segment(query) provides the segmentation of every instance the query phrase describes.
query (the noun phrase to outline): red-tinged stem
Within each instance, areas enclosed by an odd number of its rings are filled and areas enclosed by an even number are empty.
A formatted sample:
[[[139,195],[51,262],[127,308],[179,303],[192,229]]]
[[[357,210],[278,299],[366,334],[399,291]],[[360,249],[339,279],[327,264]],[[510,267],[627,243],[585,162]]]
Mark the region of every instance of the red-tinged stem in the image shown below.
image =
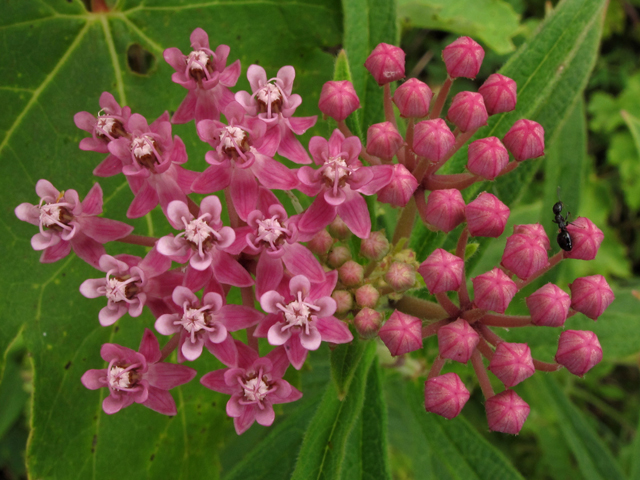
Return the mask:
[[[434,361],[431,366],[429,373],[427,377],[427,381],[439,375],[442,369],[446,362],[446,359],[442,358],[439,354],[434,360]]]
[[[410,172],[416,167],[416,157],[412,149],[413,144],[414,136],[415,119],[410,117],[407,123],[407,128],[405,138],[406,145],[403,149],[402,157],[401,161]]]
[[[117,240],[116,241],[118,242],[131,244],[144,246],[151,247],[155,246],[156,242],[157,242],[158,238],[132,234],[131,234]]]
[[[375,260],[371,260],[367,265],[365,268],[364,273],[364,277],[365,279],[369,277],[375,270],[379,262]]]
[[[453,82],[453,80],[448,76],[441,88],[435,100],[432,104],[431,112],[429,114],[428,119],[434,119],[439,117],[449,92]]]
[[[422,330],[422,339],[426,338],[436,334],[441,327],[446,325],[452,321],[448,318],[444,319],[423,327]]]
[[[188,196],[187,195],[188,207],[188,208],[190,212],[194,217],[198,218],[200,210],[200,207]]]
[[[422,221],[426,226],[430,225],[426,217],[427,217],[426,213],[427,209],[425,194],[424,190],[420,186],[414,194],[414,197],[416,204],[417,211]]]
[[[532,325],[532,321],[530,316],[503,315],[499,314],[487,314],[480,319],[480,322],[485,325],[490,326],[510,328],[513,327],[521,327],[528,326]]]
[[[484,357],[491,361],[492,358],[494,354],[494,352],[490,346],[486,341],[485,339],[481,337],[479,342],[477,348],[481,353]]]
[[[448,313],[450,317],[455,318],[459,316],[461,312],[459,308],[449,299],[446,292],[436,293],[435,296],[437,300],[444,310]]]
[[[230,221],[230,225],[233,229],[239,227],[240,220],[237,213],[232,200],[229,186],[224,189],[225,198]]]
[[[468,227],[467,229],[466,225],[460,235],[456,248],[456,255],[463,260],[462,282],[458,290],[458,297],[460,305],[463,310],[467,310],[471,304],[468,291],[466,282],[466,278],[464,269],[465,255],[467,243],[469,235]]]
[[[175,333],[161,350],[161,356],[158,362],[164,361],[177,347],[179,343],[180,339],[180,333]]]
[[[488,399],[494,396],[495,394],[492,387],[487,373],[483,363],[482,358],[477,348],[473,353],[471,357],[471,361],[475,372],[478,378],[481,389],[485,398]]]
[[[423,186],[428,190],[436,190],[453,189],[462,190],[479,181],[483,180],[482,177],[468,173],[458,173],[460,174],[440,175],[428,175],[423,182]]]
[[[533,363],[536,370],[540,371],[551,372],[556,371],[562,368],[562,365],[561,365],[557,363],[551,363],[545,362],[535,359],[533,359]]]
[[[482,318],[486,314],[486,310],[481,309],[477,308],[473,308],[462,313],[461,317],[466,320],[469,324],[473,324]]]
[[[423,319],[430,320],[439,320],[446,319],[448,316],[447,312],[438,304],[433,302],[405,295],[398,301],[391,303],[391,307],[396,309],[401,312],[410,315]]]
[[[382,162],[376,157],[368,154],[363,148],[360,153],[359,156],[363,158],[369,165],[380,165]],[[339,131],[347,138],[350,137],[355,136],[350,130],[345,121],[342,120],[337,122]]]
[[[477,330],[488,342],[494,346],[496,346],[500,343],[504,341],[502,338],[485,325],[478,321],[475,326]]]
[[[247,307],[255,308],[255,299],[253,287],[242,287],[241,290],[242,304]],[[259,355],[259,347],[258,338],[253,335],[256,328],[256,326],[246,328],[248,346],[254,349]]]
[[[385,117],[386,121],[390,122],[397,130],[397,124],[393,107],[393,103],[392,101],[390,83],[386,83],[383,88],[383,95],[384,109]]]
[[[403,238],[409,238],[413,229],[416,215],[416,200],[412,196],[407,204],[403,209],[395,229],[392,244],[395,245]]]
[[[412,173],[418,182],[418,184],[421,184],[423,179],[429,168],[431,164],[429,160],[423,157],[418,157],[418,165],[414,168]]]
[[[502,176],[514,170],[519,166],[519,162],[515,161],[513,161],[509,163],[508,164],[497,176]]]
[[[344,136],[348,138],[349,137],[354,136],[347,125],[346,124],[345,120],[339,120],[341,121],[337,121],[338,128]]]
[[[564,259],[564,251],[562,250],[554,255],[549,259],[549,265],[535,273],[533,276],[525,280],[515,281],[518,291],[525,287],[536,279],[543,275],[548,271],[554,267]]]

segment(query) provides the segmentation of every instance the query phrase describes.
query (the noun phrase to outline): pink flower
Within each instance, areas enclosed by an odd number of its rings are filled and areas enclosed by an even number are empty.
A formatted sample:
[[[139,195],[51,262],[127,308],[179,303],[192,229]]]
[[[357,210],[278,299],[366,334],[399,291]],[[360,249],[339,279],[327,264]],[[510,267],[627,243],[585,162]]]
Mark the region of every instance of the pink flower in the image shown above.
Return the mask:
[[[250,116],[256,116],[270,128],[277,128],[277,153],[299,164],[310,164],[311,160],[300,142],[293,134],[302,135],[307,130],[315,125],[318,116],[306,117],[292,117],[296,109],[302,102],[300,95],[292,94],[292,88],[295,77],[295,69],[291,66],[282,67],[275,78],[267,79],[266,72],[260,65],[251,65],[246,72],[252,91],[252,95],[245,91],[235,93],[235,99]]]
[[[478,91],[483,97],[487,110],[490,115],[511,111],[515,109],[517,100],[517,86],[515,81],[501,74],[496,73],[489,76]]]
[[[263,318],[262,314],[252,308],[236,305],[224,305],[224,301],[221,295],[214,292],[206,292],[201,302],[192,291],[183,286],[177,286],[174,290],[172,296],[173,302],[182,308],[182,313],[166,314],[159,317],[155,323],[156,330],[163,335],[181,334],[178,352],[178,362],[186,360],[193,361],[200,356],[204,346],[224,364],[237,364],[237,350],[232,338],[228,333],[250,327],[256,324]]]
[[[401,355],[422,348],[422,321],[415,317],[395,310],[379,331],[379,337],[387,347],[393,356]]]
[[[364,64],[365,68],[369,71],[380,86],[405,77],[405,53],[401,48],[384,43],[379,43],[374,49],[367,59]]]
[[[108,145],[111,141],[127,135],[126,126],[131,114],[131,109],[127,107],[121,107],[110,92],[102,92],[99,102],[101,109],[97,117],[86,111],[75,113],[74,120],[77,127],[91,133],[93,137],[82,139],[79,145],[80,149],[105,153],[109,152]],[[99,165],[93,171],[94,175],[104,177],[115,175],[121,172],[122,164],[120,159],[111,154]]]
[[[177,414],[175,402],[168,391],[177,386],[187,383],[193,379],[197,372],[189,367],[167,363],[160,362],[161,353],[157,339],[149,329],[145,330],[138,352],[119,345],[108,343],[103,345],[101,349],[101,356],[103,360],[109,363],[107,368],[87,370],[80,380],[86,388],[93,390],[103,387],[108,387],[109,394],[102,402],[103,411],[107,414],[113,414],[134,403],[139,403],[159,413],[172,416]]]
[[[192,186],[194,193],[212,193],[229,187],[231,199],[239,217],[246,222],[248,215],[257,207],[259,187],[258,180],[265,188],[272,189],[291,190],[299,184],[296,174],[272,158],[278,147],[278,130],[272,129],[267,132],[265,123],[257,118],[246,117],[244,110],[240,104],[234,101],[226,107],[224,113],[230,125],[214,120],[204,120],[197,124],[198,134],[202,140],[210,144],[215,150],[207,152],[205,159],[211,166],[201,173]]]
[[[566,258],[580,259],[585,260],[591,260],[595,259],[598,250],[604,238],[604,234],[595,224],[585,217],[579,217],[570,223],[567,228],[572,240],[572,250],[564,254]]]
[[[531,315],[532,323],[538,326],[560,327],[565,323],[570,309],[571,301],[569,295],[557,286],[551,283],[548,283],[526,298],[526,303]]]
[[[133,227],[118,221],[95,216],[102,213],[103,195],[100,185],[96,183],[81,203],[78,194],[75,190],[59,191],[47,180],[41,179],[36,183],[36,192],[41,199],[38,205],[23,203],[15,208],[15,214],[21,220],[39,226],[40,231],[31,238],[31,246],[37,251],[43,250],[40,261],[44,263],[54,262],[66,256],[72,248],[77,255],[91,265],[97,268],[100,256],[106,253],[102,244],[125,237],[133,231]]]
[[[414,132],[413,151],[418,155],[426,158],[432,162],[437,162],[445,158],[449,151],[455,143],[455,137],[443,119],[436,119],[423,121],[416,124]]]
[[[435,190],[429,193],[425,214],[427,222],[438,230],[448,233],[455,228],[465,220],[465,204],[462,195],[458,189],[446,189],[444,190]]]
[[[485,107],[483,97],[478,93],[464,91],[457,94],[453,99],[447,114],[447,119],[459,128],[461,132],[474,131],[480,127],[487,124],[488,114]]]
[[[317,350],[322,341],[340,344],[352,341],[353,337],[346,324],[333,316],[336,309],[336,302],[329,296],[335,287],[337,276],[327,274],[325,282],[313,284],[303,275],[294,276],[289,283],[290,293],[283,296],[275,290],[267,292],[259,299],[262,309],[269,314],[259,325],[255,332],[256,337],[266,336],[271,345],[284,345],[290,362],[298,371],[302,366],[309,350]]]
[[[402,117],[409,118],[420,118],[425,117],[428,113],[430,104],[433,94],[431,90],[427,85],[416,78],[410,78],[396,89],[393,96],[393,101],[398,108]]]
[[[475,296],[474,301],[477,306],[482,309],[494,311],[500,313],[504,313],[513,298],[517,292],[517,286],[500,268],[495,268],[490,271],[472,279]]]
[[[168,113],[166,112],[150,125],[142,115],[132,114],[126,126],[131,136],[119,138],[110,142],[108,147],[110,152],[122,161],[122,173],[126,176],[135,197],[127,212],[128,218],[137,218],[147,214],[159,203],[165,213],[169,203],[174,200],[180,200],[186,203],[186,194],[191,193],[191,184],[198,173],[183,169],[180,165],[188,161],[185,145],[178,136],[172,137]]]
[[[430,379],[425,382],[425,409],[429,412],[435,413],[447,419],[452,419],[458,415],[468,400],[471,395],[457,374],[453,373],[448,373]]]
[[[101,255],[99,263],[99,268],[106,273],[106,277],[98,279],[89,279],[83,282],[80,287],[81,294],[88,298],[107,297],[108,303],[99,313],[99,321],[102,326],[110,326],[127,312],[133,317],[138,317],[142,312],[143,307],[146,303],[151,309],[153,313],[159,312],[166,313],[167,307],[162,299],[170,295],[174,288],[182,282],[182,275],[175,272],[167,272],[171,265],[171,261],[157,252],[154,247],[144,259],[128,255],[119,255],[115,257],[108,255]]]
[[[418,187],[418,182],[412,173],[402,164],[394,164],[392,177],[388,184],[378,191],[378,202],[385,203],[398,207],[404,207],[409,201]]]
[[[573,283],[569,285],[571,292],[571,307],[575,310],[584,314],[591,319],[596,320],[614,300],[614,293],[602,275],[594,275],[576,279]]]
[[[543,246],[534,238],[523,234],[514,234],[507,238],[507,242],[503,254],[501,264],[506,268],[522,279],[527,279],[549,265],[547,253]]]
[[[480,45],[470,38],[462,36],[457,39],[443,50],[442,55],[449,77],[453,78],[464,77],[473,79],[477,76],[484,57],[484,51]]]
[[[544,130],[542,126],[536,122],[522,118],[515,123],[503,138],[503,143],[507,149],[511,152],[517,161],[523,161],[527,159],[537,158],[544,155]]]
[[[206,32],[200,28],[196,28],[190,36],[191,46],[194,50],[185,56],[178,48],[169,48],[164,51],[164,60],[177,71],[171,76],[173,81],[189,90],[187,95],[173,116],[172,122],[177,124],[188,122],[195,118],[196,122],[206,119],[219,119],[220,113],[234,98],[229,88],[235,86],[241,72],[240,60],[236,61],[227,68],[226,64],[230,49],[227,45],[221,45],[216,48],[215,52],[210,49],[208,36]]]
[[[360,194],[372,195],[390,182],[393,170],[389,165],[370,167],[363,167],[358,159],[361,149],[360,138],[353,136],[345,139],[344,135],[336,128],[328,141],[321,137],[312,137],[309,146],[314,161],[320,168],[316,170],[305,166],[301,167],[298,174],[301,184],[298,188],[309,196],[318,195],[313,203],[302,216],[298,224],[299,229],[303,232],[313,234],[325,227],[339,214],[352,232],[360,238],[365,238],[370,234],[371,225],[368,208],[365,201]]]
[[[460,286],[463,280],[464,261],[459,257],[448,252],[444,249],[438,248],[419,266],[418,271],[425,281],[427,288],[432,295],[444,292],[457,290]]]
[[[587,373],[590,369],[601,361],[603,355],[601,346],[595,333],[588,331],[567,330],[561,333],[557,352],[555,358],[558,363],[564,366],[573,374],[578,376],[582,376]]]
[[[486,400],[485,406],[489,428],[492,431],[500,432],[517,435],[520,431],[529,414],[530,410],[529,405],[512,390],[506,390]]]
[[[507,150],[497,137],[487,137],[475,141],[470,144],[468,150],[468,158],[467,169],[472,173],[480,176],[488,180],[494,180],[509,162],[509,154]]]
[[[256,421],[262,426],[270,426],[275,419],[274,404],[290,403],[301,398],[303,394],[282,378],[289,365],[284,348],[276,348],[264,357],[260,357],[255,351],[243,343],[236,340],[235,342],[238,353],[238,360],[237,365],[229,365],[231,368],[212,371],[204,375],[200,380],[203,385],[211,390],[231,395],[226,407],[227,415],[233,418],[236,431],[239,436],[243,433]]]
[[[535,371],[530,349],[526,343],[514,343],[502,342],[498,344],[489,364],[489,370],[497,376],[506,387],[512,387],[533,375]]]
[[[350,114],[360,107],[360,101],[351,82],[347,80],[342,81],[329,81],[324,84],[321,92],[318,105],[321,112],[337,121],[345,120]]]
[[[503,233],[510,214],[510,209],[494,195],[486,192],[483,192],[474,200],[465,206],[465,216],[469,233],[473,236],[498,238]]]
[[[255,210],[248,215],[247,222],[251,232],[247,234],[245,252],[250,254],[259,256],[256,271],[256,296],[259,298],[268,291],[277,289],[284,275],[284,266],[294,275],[305,275],[312,283],[319,283],[325,280],[324,270],[314,255],[305,247],[298,243],[298,232],[294,221],[288,218],[285,209],[278,203],[269,206],[267,216],[259,210]]]
[[[463,319],[459,318],[456,321],[442,327],[437,331],[439,353],[442,358],[450,359],[464,364],[468,362],[472,355],[480,340],[478,333]]]

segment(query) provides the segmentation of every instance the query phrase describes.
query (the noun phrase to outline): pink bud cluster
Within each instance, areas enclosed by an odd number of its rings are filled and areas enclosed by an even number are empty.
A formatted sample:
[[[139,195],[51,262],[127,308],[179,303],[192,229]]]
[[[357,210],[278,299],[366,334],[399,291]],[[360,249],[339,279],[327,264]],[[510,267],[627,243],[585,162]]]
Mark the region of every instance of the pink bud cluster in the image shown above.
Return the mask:
[[[533,360],[528,345],[504,342],[489,326],[562,326],[576,311],[596,320],[614,298],[603,276],[577,278],[570,286],[571,295],[549,283],[526,298],[530,317],[503,315],[519,290],[564,258],[593,259],[604,235],[589,219],[579,218],[567,227],[575,248],[549,257],[550,243],[541,225],[519,225],[508,239],[500,266],[472,279],[474,298],[468,296],[464,254],[469,236],[498,238],[505,231],[510,209],[493,194],[483,192],[467,204],[460,191],[478,181],[493,180],[517,167],[519,162],[544,155],[544,127],[530,120],[519,119],[502,138],[490,137],[473,141],[468,148],[467,172],[448,176],[436,173],[493,115],[516,109],[516,82],[499,74],[491,75],[478,91],[457,93],[443,119],[439,118],[453,79],[477,76],[484,56],[483,48],[467,36],[456,40],[442,52],[449,77],[434,98],[430,87],[416,79],[408,79],[391,94],[390,84],[405,77],[404,51],[389,44],[378,44],[364,65],[383,89],[385,121],[368,127],[366,146],[350,132],[344,120],[361,106],[355,89],[348,80],[326,82],[320,94],[318,109],[339,124],[328,139],[314,135],[305,149],[298,137],[315,125],[317,117],[295,117],[303,98],[293,92],[295,69],[285,65],[271,79],[262,67],[252,64],[246,71],[251,91],[231,92],[242,72],[239,60],[227,66],[230,49],[223,44],[213,49],[204,30],[197,28],[191,35],[191,51],[186,55],[176,48],[166,49],[164,59],[176,70],[171,79],[188,91],[172,118],[167,112],[151,123],[106,92],[101,96],[98,116],[83,111],[75,115],[76,125],[92,135],[80,141],[80,148],[109,155],[94,169],[95,176],[125,175],[134,197],[125,215],[137,219],[159,206],[175,232],[160,238],[133,235],[131,226],[98,216],[102,211],[102,191],[96,183],[82,203],[74,190],[59,191],[44,179],[36,184],[39,205],[23,204],[16,208],[17,217],[40,227],[31,244],[48,263],[74,252],[102,273],[79,286],[86,298],[107,297],[98,319],[103,327],[141,315],[145,307],[153,314],[155,331],[170,338],[161,350],[156,335],[146,328],[138,351],[108,343],[100,351],[107,368],[87,371],[81,381],[88,389],[109,388],[102,409],[110,414],[137,402],[164,414],[175,415],[176,407],[169,390],[194,378],[196,371],[180,364],[198,359],[206,349],[227,367],[207,373],[199,380],[205,387],[230,396],[226,409],[240,435],[254,423],[271,426],[275,416],[273,404],[297,401],[303,394],[282,378],[290,365],[299,370],[322,342],[341,344],[353,341],[352,330],[365,339],[380,338],[394,356],[421,349],[424,337],[437,334],[439,352],[425,384],[425,409],[451,419],[459,414],[471,395],[456,373],[439,374],[446,361],[472,362],[485,396],[490,429],[517,434],[530,409],[511,388],[539,370],[566,369],[582,376],[603,357],[597,338],[590,332],[567,330],[561,335],[555,365]],[[465,223],[455,253],[436,248],[421,265],[406,244],[417,213],[428,228],[448,233]],[[210,146],[202,173],[183,168],[188,159],[185,143],[172,133],[172,125],[194,121],[199,139]],[[365,197],[376,195],[379,202],[403,209],[391,241],[385,231],[373,231]],[[143,258],[125,254],[108,255],[103,244],[115,241],[153,247]],[[272,190],[313,197],[308,208],[289,213]],[[412,305],[406,292],[423,284],[438,301]],[[488,358],[488,369],[506,386],[504,392],[494,395],[481,356]],[[240,288],[243,305],[226,304],[230,287]],[[394,108],[407,120],[406,135],[400,135]],[[233,339],[231,333],[246,329],[247,343]],[[293,170],[278,160],[278,155],[301,165]],[[222,194],[225,199],[230,224],[224,225]],[[385,322],[384,309],[391,301],[395,309]],[[273,348],[261,357],[259,340]],[[359,238],[360,252],[353,251],[352,234]],[[458,292],[458,305],[448,298],[448,292]],[[166,362],[175,349],[178,365]],[[194,193],[205,195],[198,205],[190,195]]]

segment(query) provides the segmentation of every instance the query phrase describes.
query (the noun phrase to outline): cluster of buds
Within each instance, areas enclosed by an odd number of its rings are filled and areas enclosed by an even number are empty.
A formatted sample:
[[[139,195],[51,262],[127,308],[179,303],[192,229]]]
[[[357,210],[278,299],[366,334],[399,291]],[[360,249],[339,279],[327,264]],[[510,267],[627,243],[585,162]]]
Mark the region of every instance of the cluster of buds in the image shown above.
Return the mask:
[[[416,79],[408,79],[392,93],[390,84],[405,77],[404,52],[393,45],[379,44],[364,65],[383,89],[386,122],[369,126],[365,148],[344,122],[361,104],[350,81],[329,81],[323,86],[318,109],[339,125],[329,138],[312,137],[306,150],[297,137],[313,126],[318,118],[293,116],[303,99],[292,92],[296,73],[291,66],[282,67],[272,79],[256,64],[246,70],[251,91],[231,92],[241,73],[240,61],[226,66],[230,50],[225,44],[211,50],[207,34],[199,28],[192,33],[190,54],[169,47],[163,57],[176,70],[171,79],[189,91],[172,118],[167,112],[151,123],[104,92],[97,117],[85,111],[75,115],[76,125],[92,135],[80,142],[80,149],[109,154],[93,171],[98,176],[125,175],[134,197],[126,213],[129,219],[143,216],[159,205],[176,233],[159,238],[135,235],[131,226],[102,217],[102,191],[97,183],[82,202],[74,190],[60,192],[45,179],[38,182],[39,205],[23,204],[16,208],[17,218],[40,226],[31,244],[43,252],[41,262],[54,262],[73,252],[103,273],[100,278],[85,280],[79,290],[87,298],[107,297],[98,319],[102,326],[111,326],[127,314],[137,318],[146,306],[155,318],[154,328],[160,335],[171,336],[162,349],[151,330],[145,329],[139,350],[106,343],[100,351],[107,368],[87,371],[81,381],[88,389],[109,388],[102,409],[109,415],[137,402],[163,414],[174,415],[177,408],[169,390],[194,379],[196,371],[182,363],[197,360],[206,349],[227,367],[204,374],[199,381],[207,388],[230,395],[226,410],[240,435],[254,423],[272,425],[275,404],[297,401],[303,394],[282,378],[289,366],[301,370],[309,351],[317,350],[323,342],[341,344],[353,341],[352,330],[367,340],[379,337],[394,356],[420,349],[424,338],[437,334],[440,354],[432,364],[425,387],[425,409],[450,419],[458,415],[470,394],[456,373],[440,374],[446,360],[472,363],[484,392],[490,429],[517,434],[530,408],[510,389],[538,370],[554,370],[562,366],[581,376],[600,360],[602,352],[594,333],[568,330],[561,335],[554,365],[532,359],[528,345],[504,342],[490,327],[559,326],[578,311],[595,320],[613,300],[613,294],[601,275],[576,279],[570,286],[571,296],[553,284],[546,285],[527,298],[530,317],[504,315],[509,303],[517,292],[564,258],[593,259],[602,240],[602,232],[584,217],[567,226],[575,248],[549,257],[550,243],[540,225],[519,225],[508,240],[500,266],[472,279],[475,294],[472,300],[466,287],[464,254],[469,236],[499,237],[505,229],[510,209],[492,194],[483,193],[466,205],[460,191],[474,183],[493,179],[544,153],[544,130],[534,121],[519,119],[503,138],[483,138],[469,144],[467,172],[444,176],[437,172],[492,116],[516,108],[516,82],[499,74],[491,75],[477,93],[463,92],[453,97],[445,119],[439,118],[454,79],[477,76],[484,54],[481,46],[464,36],[445,48],[443,56],[449,74],[434,100],[430,87]],[[417,214],[429,228],[448,233],[466,221],[454,254],[438,248],[421,264],[406,244]],[[185,143],[171,132],[173,124],[194,121],[199,138],[211,147],[204,157],[209,166],[201,173],[183,168],[188,159]],[[392,239],[372,228],[365,196],[376,195],[379,202],[403,208]],[[271,190],[294,191],[315,198],[308,209],[288,212]],[[151,247],[144,258],[126,254],[107,255],[104,244],[116,241]],[[481,356],[488,358],[490,370],[508,389],[494,396]],[[437,303],[405,295],[423,281]],[[225,303],[231,286],[241,288],[242,306]],[[398,131],[394,106],[408,123],[404,138]],[[275,159],[276,153],[302,166],[294,171]],[[224,194],[230,225],[221,222],[223,205],[216,193]],[[247,343],[234,340],[229,333],[246,329]],[[360,237],[360,252],[350,250],[349,235]],[[384,309],[391,303],[397,308],[384,323]],[[206,194],[198,206],[191,193]],[[175,349],[178,365],[166,362]],[[457,305],[447,294],[457,292]]]

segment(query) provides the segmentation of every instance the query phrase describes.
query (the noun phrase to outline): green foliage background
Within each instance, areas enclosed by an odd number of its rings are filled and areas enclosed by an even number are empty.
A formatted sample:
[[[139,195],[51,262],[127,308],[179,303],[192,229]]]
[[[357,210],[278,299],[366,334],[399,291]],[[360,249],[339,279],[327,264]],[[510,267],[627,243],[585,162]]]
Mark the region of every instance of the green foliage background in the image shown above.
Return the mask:
[[[637,240],[640,170],[640,69],[632,53],[638,37],[634,2],[611,0],[608,9],[605,0],[565,0],[554,6],[520,0],[339,0],[210,2],[205,0],[39,0],[19,2],[0,0],[0,193],[2,236],[0,289],[3,308],[0,312],[0,474],[6,478],[112,478],[383,479],[640,478],[640,441],[634,440],[638,421],[640,328],[636,290],[640,244]],[[518,438],[487,432],[482,400],[477,388],[461,416],[451,422],[423,411],[424,370],[438,349],[432,338],[398,369],[372,341],[316,351],[301,372],[288,372],[288,379],[305,393],[302,401],[279,407],[273,428],[255,426],[238,438],[223,409],[228,397],[205,389],[196,381],[174,391],[179,415],[167,419],[137,404],[111,417],[100,410],[104,392],[86,390],[78,381],[85,370],[102,365],[98,347],[109,341],[136,348],[143,327],[152,325],[152,315],[124,319],[111,329],[98,326],[99,303],[80,296],[77,286],[97,273],[73,255],[55,264],[41,265],[29,242],[34,228],[17,220],[12,211],[20,202],[33,202],[35,181],[45,177],[60,189],[75,188],[84,196],[95,180],[90,173],[103,156],[76,148],[84,133],[72,124],[75,111],[96,111],[100,93],[106,90],[150,119],[177,108],[186,91],[169,80],[173,70],[162,59],[162,50],[173,45],[187,52],[190,32],[198,26],[208,31],[213,46],[225,42],[244,67],[259,62],[271,76],[284,64],[296,67],[295,91],[304,97],[298,115],[316,115],[320,86],[332,77],[352,79],[363,105],[351,125],[358,133],[382,119],[381,91],[361,64],[378,42],[399,43],[407,52],[407,71],[435,87],[445,79],[440,50],[458,35],[473,35],[488,52],[477,82],[456,81],[456,89],[474,89],[496,69],[518,81],[519,99],[517,111],[494,117],[477,136],[502,136],[517,118],[538,120],[546,130],[547,154],[543,160],[527,162],[502,180],[465,191],[470,198],[486,188],[512,207],[511,224],[539,222],[553,234],[550,211],[560,184],[563,200],[577,214],[591,218],[607,237],[595,262],[567,262],[513,301],[510,313],[526,313],[523,298],[543,282],[553,281],[564,287],[576,277],[601,272],[615,286],[616,301],[596,324],[580,315],[569,320],[568,328],[595,330],[603,346],[605,360],[581,381],[564,372],[535,376],[515,389],[531,406],[531,415]],[[504,332],[507,339],[529,343],[536,357],[553,359],[559,332],[542,327]],[[122,220],[132,195],[121,176],[99,180],[105,193],[105,215]],[[473,276],[498,263],[506,236],[480,244],[470,263]],[[436,235],[418,227],[411,241],[421,261],[436,247],[451,248],[458,234]],[[204,170],[204,146],[191,124],[173,127],[186,143],[192,170]],[[138,232],[157,236],[169,231],[160,211],[132,222]],[[371,213],[379,227],[392,231],[396,210],[378,207]],[[205,354],[194,365],[200,375],[223,366]],[[451,172],[463,171],[465,151],[446,164]],[[322,121],[304,137],[331,132],[331,122]],[[470,388],[476,382],[467,369],[451,366]],[[236,89],[249,89],[243,74]],[[107,247],[110,254],[124,251],[119,245]],[[128,252],[142,254],[143,248],[129,247]]]

